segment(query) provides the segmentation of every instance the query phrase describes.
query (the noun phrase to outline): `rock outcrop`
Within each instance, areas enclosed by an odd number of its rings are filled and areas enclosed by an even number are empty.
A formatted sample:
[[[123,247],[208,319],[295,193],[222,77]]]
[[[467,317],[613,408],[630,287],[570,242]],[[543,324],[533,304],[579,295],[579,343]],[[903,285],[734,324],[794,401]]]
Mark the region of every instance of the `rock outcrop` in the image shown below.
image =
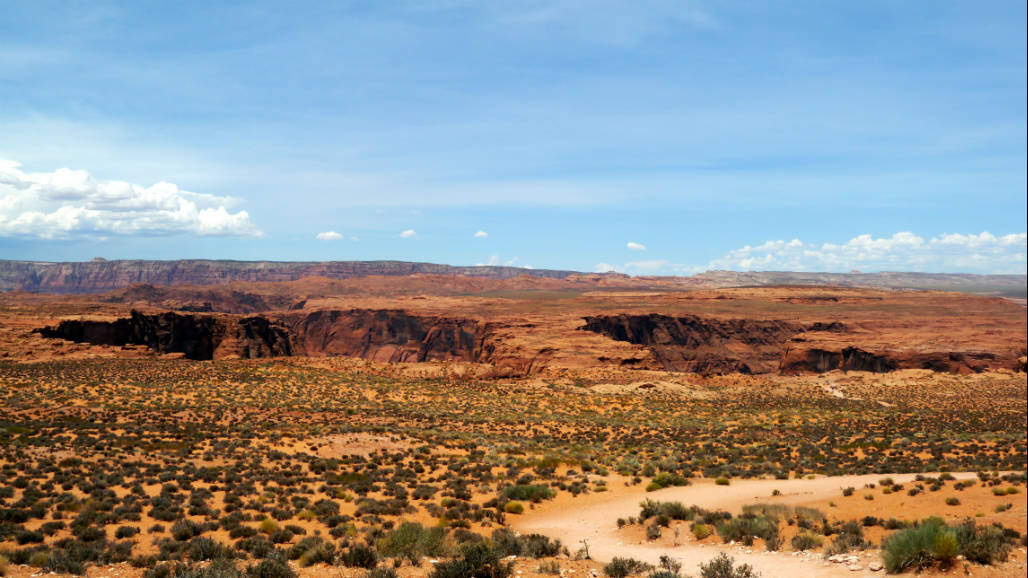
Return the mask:
[[[605,335],[613,339],[647,347],[666,370],[708,374],[741,373],[823,373],[835,370],[883,373],[901,369],[924,369],[952,373],[978,373],[988,370],[1003,369],[1024,370],[1016,350],[1001,352],[892,347],[880,350],[860,344],[868,335],[853,332],[841,322],[817,322],[806,326],[782,321],[737,319],[723,320],[693,316],[639,315],[622,314],[611,316],[585,316],[586,325],[581,329]]]
[[[484,326],[476,321],[468,319],[410,315],[400,310],[355,310],[329,310],[289,316],[286,321],[290,328],[295,351],[310,356],[341,355],[385,362],[417,362],[443,360],[481,361],[486,332]]]
[[[953,351],[913,351],[900,349],[877,352],[868,351],[855,347],[825,348],[823,344],[813,344],[800,343],[791,345],[782,355],[780,370],[781,374],[822,373],[834,370],[875,372],[882,373],[899,369],[926,369],[939,372],[967,374],[997,369],[1019,369],[1012,356],[1005,360],[993,352]]]
[[[777,369],[784,343],[805,328],[787,322],[738,319],[720,320],[694,316],[638,315],[622,315],[585,317],[586,324],[582,329],[605,335],[615,340],[647,346],[668,371],[687,371],[706,374],[743,373],[767,373]]]
[[[133,310],[130,317],[113,321],[71,320],[62,321],[55,327],[47,327],[37,330],[42,336],[92,344],[114,346],[143,345],[158,353],[177,353],[188,359],[205,360],[239,357],[248,358],[286,356],[293,354],[287,329],[261,317],[240,318],[204,315],[182,315],[170,311],[150,316]]]

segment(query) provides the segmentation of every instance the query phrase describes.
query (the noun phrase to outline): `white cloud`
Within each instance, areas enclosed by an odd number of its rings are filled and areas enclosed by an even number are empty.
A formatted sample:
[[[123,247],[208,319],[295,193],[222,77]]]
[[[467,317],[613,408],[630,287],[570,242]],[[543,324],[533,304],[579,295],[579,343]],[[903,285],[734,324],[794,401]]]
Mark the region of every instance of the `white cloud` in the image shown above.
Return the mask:
[[[594,271],[598,273],[613,272],[620,272],[618,267],[614,265],[607,263],[600,263],[595,266]]]
[[[21,170],[21,165],[15,161],[0,159],[0,237],[32,237],[46,239],[66,239],[84,237],[99,237],[107,234],[144,236],[149,235],[183,234],[261,237],[261,230],[253,224],[245,210],[232,213],[226,207],[233,204],[233,199],[186,191],[171,183],[159,182],[148,187],[121,181],[97,181],[87,171],[61,168],[49,173],[31,173]]]
[[[335,231],[326,231],[326,232],[317,233],[316,237],[318,240],[327,241],[334,241],[342,239],[343,235]]]
[[[910,232],[900,232],[889,237],[875,238],[866,234],[857,236],[842,244],[825,243],[820,245],[802,242],[798,239],[769,241],[757,246],[745,246],[711,262],[710,269],[816,271],[844,272],[849,270],[876,271],[921,271],[944,272],[967,271],[987,273],[1024,273],[1028,267],[1028,233],[1019,233],[997,236],[987,232],[979,234],[944,234],[927,240]]]
[[[476,238],[480,238],[485,239],[483,238],[488,238],[488,233],[482,230],[477,230],[479,231],[475,232],[473,236]]]
[[[646,246],[642,244],[630,241],[625,245],[629,250],[638,251],[646,251]]]
[[[415,230],[411,229],[408,229],[400,233],[400,237],[403,238],[413,238],[417,236],[417,234]]]

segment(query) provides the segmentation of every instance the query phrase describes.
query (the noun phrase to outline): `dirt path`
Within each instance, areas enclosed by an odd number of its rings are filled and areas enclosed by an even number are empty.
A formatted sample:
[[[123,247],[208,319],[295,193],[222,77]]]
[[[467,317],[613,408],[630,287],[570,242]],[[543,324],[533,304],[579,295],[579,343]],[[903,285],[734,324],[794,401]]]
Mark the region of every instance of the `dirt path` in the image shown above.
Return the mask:
[[[624,534],[616,529],[616,519],[639,515],[639,502],[648,497],[658,501],[679,501],[688,506],[694,504],[707,509],[723,509],[738,515],[743,505],[757,503],[779,503],[795,505],[841,496],[841,488],[852,486],[859,488],[868,483],[876,483],[883,474],[854,476],[824,477],[814,479],[733,481],[730,486],[717,486],[709,480],[702,480],[691,486],[672,488],[646,493],[640,485],[587,495],[573,500],[543,504],[529,511],[512,525],[522,533],[538,533],[559,539],[574,552],[587,541],[590,554],[595,559],[606,562],[615,556],[629,557],[655,564],[662,554],[667,554],[683,563],[683,573],[698,576],[700,563],[707,562],[722,551],[729,553],[739,563],[749,564],[765,578],[792,577],[881,576],[884,572],[867,571],[868,564],[880,559],[877,551],[861,553],[859,563],[863,570],[849,570],[846,564],[828,563],[818,555],[787,552],[765,552],[739,546],[699,544],[684,535],[679,546],[657,545],[643,541],[624,543]],[[914,474],[890,475],[899,484],[914,480]],[[973,473],[955,474],[959,479],[975,477]],[[771,492],[777,489],[782,494],[771,498]]]

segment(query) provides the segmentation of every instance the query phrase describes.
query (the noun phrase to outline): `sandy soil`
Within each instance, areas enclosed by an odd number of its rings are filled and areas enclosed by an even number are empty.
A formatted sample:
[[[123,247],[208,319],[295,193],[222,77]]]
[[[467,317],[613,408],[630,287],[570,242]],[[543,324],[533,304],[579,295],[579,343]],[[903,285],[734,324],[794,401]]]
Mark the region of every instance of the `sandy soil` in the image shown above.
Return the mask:
[[[717,486],[710,480],[701,480],[692,486],[672,488],[646,493],[641,485],[628,487],[611,483],[611,491],[577,498],[574,502],[560,501],[538,505],[511,524],[522,533],[540,533],[561,540],[573,550],[587,544],[591,557],[605,562],[616,556],[629,557],[655,564],[663,553],[682,562],[684,574],[698,575],[700,564],[708,561],[722,551],[730,554],[739,563],[749,564],[765,577],[817,577],[882,575],[885,571],[873,572],[867,569],[869,563],[880,559],[878,550],[860,553],[859,570],[850,570],[847,564],[835,564],[825,561],[819,554],[784,552],[768,552],[739,545],[725,545],[712,538],[698,544],[690,535],[687,527],[683,527],[677,545],[648,543],[636,532],[617,530],[616,519],[639,515],[639,502],[647,497],[659,501],[679,501],[686,505],[696,504],[707,509],[723,509],[738,515],[743,505],[770,502],[792,505],[804,505],[830,500],[841,500],[841,489],[850,486],[862,488],[867,484],[876,483],[885,476],[876,474],[787,480],[754,480],[734,481],[728,486]],[[973,568],[974,576],[1024,575],[1025,552],[1015,548],[1009,561],[1000,568]],[[908,483],[914,480],[914,474],[890,475],[896,483]],[[901,518],[912,517],[907,511],[897,511],[892,514]],[[973,473],[954,474],[959,479],[975,478]],[[782,494],[770,499],[773,489]],[[1026,498],[1018,496],[1017,501],[1023,502]]]

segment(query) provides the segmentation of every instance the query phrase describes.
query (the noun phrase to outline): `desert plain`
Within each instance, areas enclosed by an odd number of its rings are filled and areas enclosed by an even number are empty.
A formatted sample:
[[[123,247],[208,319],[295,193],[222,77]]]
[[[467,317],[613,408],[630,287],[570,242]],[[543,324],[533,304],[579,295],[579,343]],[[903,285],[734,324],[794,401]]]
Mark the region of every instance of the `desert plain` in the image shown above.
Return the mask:
[[[132,577],[449,576],[747,576],[743,564],[762,576],[864,576],[891,573],[956,576],[1024,576],[1026,560],[1026,315],[1023,297],[962,291],[833,284],[730,283],[719,279],[631,278],[617,275],[501,276],[419,273],[182,283],[108,283],[96,292],[0,292],[0,573],[18,578],[50,573]],[[710,565],[721,553],[731,558],[732,572]]]

